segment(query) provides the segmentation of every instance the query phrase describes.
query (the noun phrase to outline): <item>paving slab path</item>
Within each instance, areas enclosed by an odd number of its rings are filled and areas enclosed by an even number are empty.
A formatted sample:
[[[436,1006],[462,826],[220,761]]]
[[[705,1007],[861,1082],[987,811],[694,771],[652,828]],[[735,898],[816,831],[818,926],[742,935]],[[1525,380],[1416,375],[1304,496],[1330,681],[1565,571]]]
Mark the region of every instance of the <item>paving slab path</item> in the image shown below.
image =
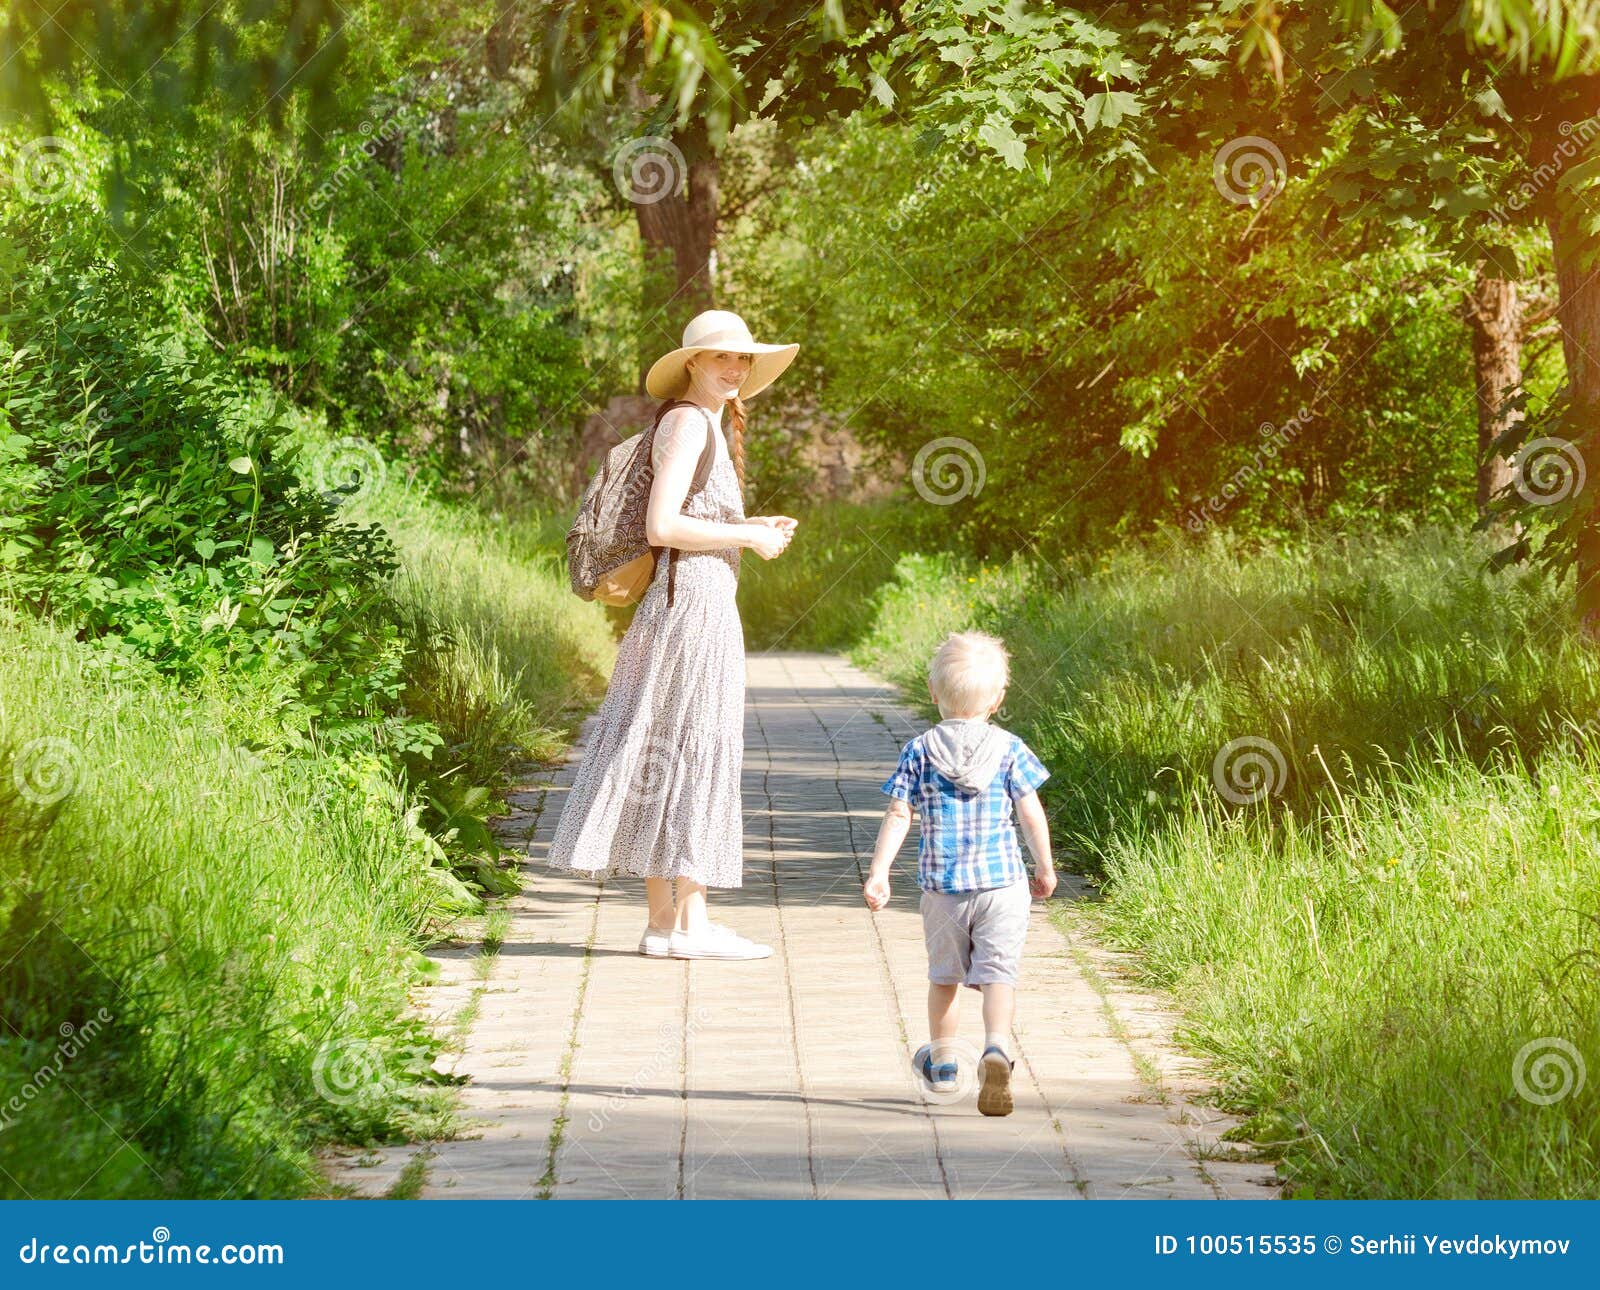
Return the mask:
[[[954,1099],[925,1093],[909,1067],[909,1053],[924,1040],[926,982],[912,831],[896,864],[891,905],[873,915],[859,896],[885,801],[879,789],[904,743],[924,726],[891,688],[833,654],[750,653],[743,783],[745,886],[713,893],[713,916],[776,949],[769,960],[732,963],[643,959],[635,950],[645,919],[642,880],[617,878],[601,884],[549,871],[543,858],[593,719],[564,763],[510,794],[514,814],[499,823],[507,845],[525,850],[524,892],[508,901],[509,927],[454,1065],[474,1137],[373,1155],[335,1178],[370,1194],[420,1150],[427,1154],[423,1198],[1140,1198],[1257,1198],[1275,1195],[1274,1171],[1220,1138],[1236,1121],[1197,1101],[1206,1086],[1170,1040],[1173,1018],[1164,1000],[1132,985],[1127,960],[1095,941],[1078,904],[1092,893],[1066,877],[1052,902],[1034,904],[1016,1021],[1016,1112],[1005,1119],[979,1116],[970,1086]],[[974,1055],[983,1045],[977,993],[964,991],[962,1040]]]

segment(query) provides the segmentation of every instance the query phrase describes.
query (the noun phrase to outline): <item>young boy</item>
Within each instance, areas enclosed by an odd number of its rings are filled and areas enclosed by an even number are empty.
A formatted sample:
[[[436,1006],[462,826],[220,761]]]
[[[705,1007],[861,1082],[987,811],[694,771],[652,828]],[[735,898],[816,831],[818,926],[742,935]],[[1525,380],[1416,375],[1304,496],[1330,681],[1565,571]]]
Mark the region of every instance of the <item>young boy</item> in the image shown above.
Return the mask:
[[[986,1041],[979,1063],[978,1109],[987,1116],[1005,1116],[1012,1112],[1010,1035],[1020,961],[1029,919],[1030,897],[1049,898],[1056,884],[1046,818],[1036,790],[1050,774],[1020,738],[988,722],[1002,702],[1009,680],[1008,655],[1001,640],[978,631],[951,634],[936,651],[929,668],[929,691],[943,718],[937,726],[908,742],[882,791],[891,797],[880,830],[863,898],[874,912],[889,902],[889,870],[910,826],[912,803],[921,811],[918,878],[929,967],[928,1009],[931,1040],[914,1054],[913,1065],[930,1091],[951,1092],[958,1088],[956,1050],[961,985],[981,990]],[[1012,805],[1035,863],[1031,884],[1022,859],[1012,818]]]

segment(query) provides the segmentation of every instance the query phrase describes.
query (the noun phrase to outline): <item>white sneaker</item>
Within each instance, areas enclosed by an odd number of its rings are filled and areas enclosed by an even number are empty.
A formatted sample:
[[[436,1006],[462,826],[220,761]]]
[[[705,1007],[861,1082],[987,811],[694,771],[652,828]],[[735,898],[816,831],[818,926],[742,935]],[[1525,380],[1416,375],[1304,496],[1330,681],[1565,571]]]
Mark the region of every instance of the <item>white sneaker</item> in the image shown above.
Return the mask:
[[[717,923],[709,923],[706,927],[695,933],[674,930],[670,935],[669,952],[672,957],[687,959],[694,958],[728,960],[743,960],[764,959],[774,953],[771,946],[754,942],[737,934],[727,927]]]
[[[638,953],[648,957],[669,957],[670,929],[659,929],[648,925],[638,945]]]

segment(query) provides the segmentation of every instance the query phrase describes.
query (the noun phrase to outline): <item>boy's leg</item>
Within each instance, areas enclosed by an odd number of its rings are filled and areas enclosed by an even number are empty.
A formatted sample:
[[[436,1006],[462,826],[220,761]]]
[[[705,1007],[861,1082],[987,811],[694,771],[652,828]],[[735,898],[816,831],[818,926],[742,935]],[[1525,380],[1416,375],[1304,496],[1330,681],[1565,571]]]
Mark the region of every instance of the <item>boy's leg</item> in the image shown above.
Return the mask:
[[[959,993],[970,964],[971,948],[967,925],[971,901],[962,896],[923,890],[920,901],[929,966],[928,1014],[932,1057],[935,1063],[957,1061],[956,1043],[959,1020]]]
[[[997,1047],[1009,1057],[1011,1056],[1011,1032],[1015,1009],[1015,985],[1003,982],[993,982],[981,986],[983,1016],[985,1032],[985,1047]]]
[[[985,1052],[979,1063],[978,1110],[985,1116],[1005,1116],[1013,1113],[1011,1037],[1016,989],[1031,910],[1031,896],[1026,881],[984,892],[973,926],[974,950],[968,982],[979,986],[983,996],[983,1013],[986,1033]]]
[[[928,1010],[930,1038],[932,1045],[932,1058],[935,1064],[956,1060],[955,1042],[959,1025],[959,993],[962,987],[958,984],[943,984],[930,981],[928,995]]]

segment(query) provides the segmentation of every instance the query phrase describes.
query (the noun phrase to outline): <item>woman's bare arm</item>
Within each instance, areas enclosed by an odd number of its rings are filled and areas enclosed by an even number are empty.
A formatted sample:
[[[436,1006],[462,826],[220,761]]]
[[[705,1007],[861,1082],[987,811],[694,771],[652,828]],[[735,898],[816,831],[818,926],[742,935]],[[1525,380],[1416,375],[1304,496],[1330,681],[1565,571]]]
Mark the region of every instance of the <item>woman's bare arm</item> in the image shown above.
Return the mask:
[[[679,408],[666,414],[656,432],[654,480],[646,512],[646,536],[649,544],[693,551],[712,550],[732,546],[751,547],[761,540],[756,534],[770,530],[754,523],[730,524],[681,515],[709,430],[705,416],[695,410]]]

